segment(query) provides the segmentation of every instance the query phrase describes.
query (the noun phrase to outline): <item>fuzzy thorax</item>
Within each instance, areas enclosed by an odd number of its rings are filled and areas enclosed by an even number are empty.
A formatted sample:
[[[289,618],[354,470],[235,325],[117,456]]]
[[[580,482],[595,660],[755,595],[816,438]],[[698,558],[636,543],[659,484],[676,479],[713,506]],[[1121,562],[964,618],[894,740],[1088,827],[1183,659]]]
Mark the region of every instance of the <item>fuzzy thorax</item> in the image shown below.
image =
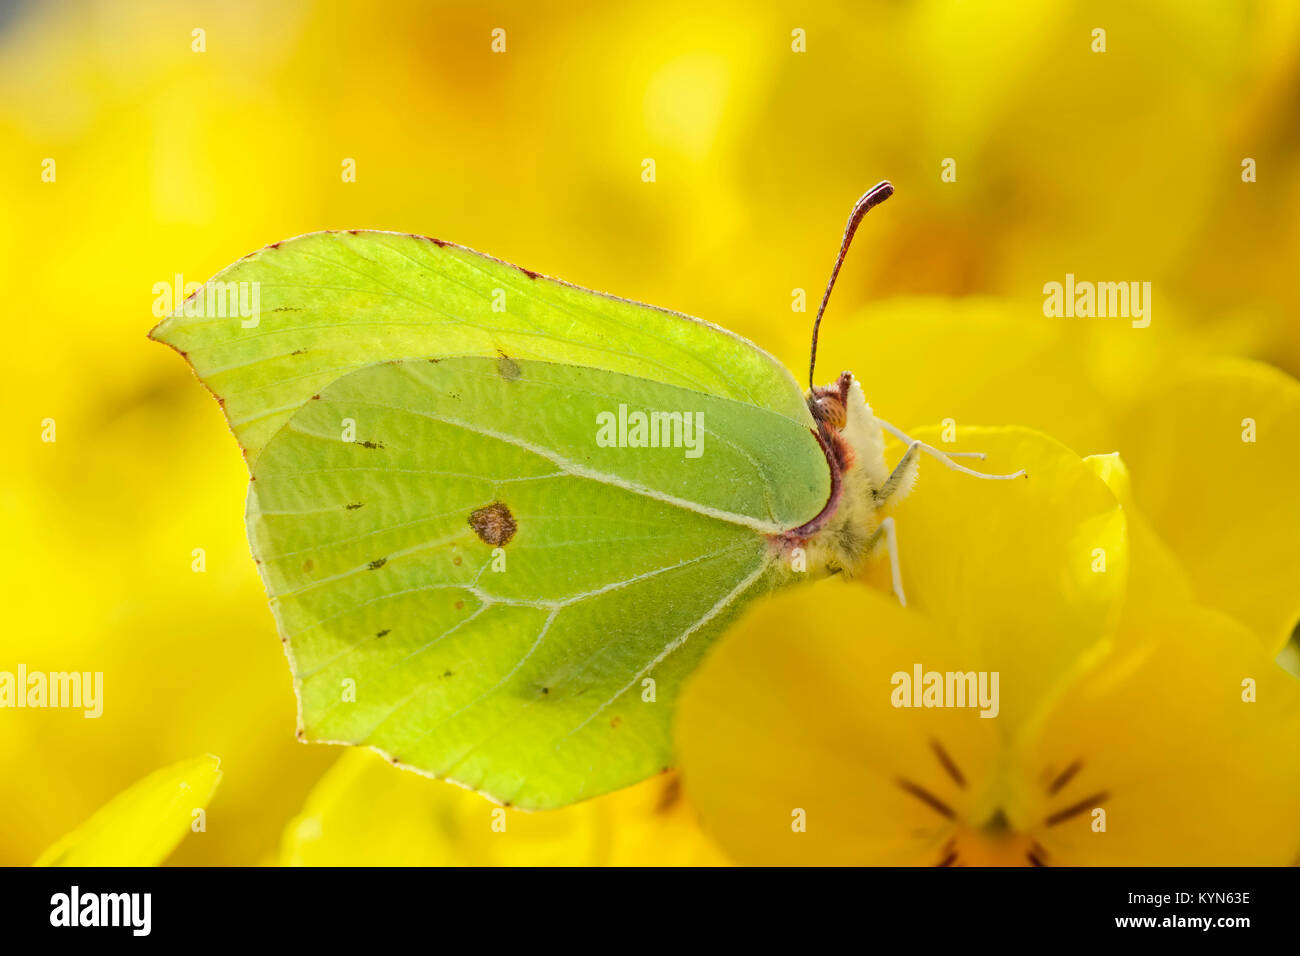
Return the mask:
[[[841,572],[852,575],[861,571],[874,550],[884,501],[880,494],[890,475],[884,456],[884,436],[859,384],[849,372],[844,372],[834,384],[810,389],[807,398],[832,475],[832,495],[821,513],[802,527],[780,535],[776,542],[785,557],[791,558],[801,548],[807,571],[815,577]],[[915,476],[914,470],[890,496],[891,503],[906,493]]]

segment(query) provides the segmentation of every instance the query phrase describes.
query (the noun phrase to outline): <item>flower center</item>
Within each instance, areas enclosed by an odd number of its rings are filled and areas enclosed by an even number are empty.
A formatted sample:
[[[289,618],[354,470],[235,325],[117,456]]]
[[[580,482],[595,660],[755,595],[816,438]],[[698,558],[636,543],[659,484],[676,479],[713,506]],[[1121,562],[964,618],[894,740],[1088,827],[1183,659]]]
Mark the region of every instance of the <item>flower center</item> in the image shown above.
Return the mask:
[[[982,822],[974,823],[964,818],[943,793],[934,793],[900,776],[895,780],[900,788],[951,823],[951,835],[940,851],[936,866],[1052,866],[1048,851],[1032,836],[1036,832],[1061,825],[1102,805],[1109,797],[1108,791],[1095,791],[1080,799],[1065,799],[1061,806],[1050,811],[1040,823],[1018,831],[1000,806]],[[930,741],[930,751],[959,791],[968,789],[966,776],[944,746],[937,739]],[[1082,760],[1075,760],[1059,773],[1046,772],[1046,794],[1050,799],[1062,795],[1083,769]]]

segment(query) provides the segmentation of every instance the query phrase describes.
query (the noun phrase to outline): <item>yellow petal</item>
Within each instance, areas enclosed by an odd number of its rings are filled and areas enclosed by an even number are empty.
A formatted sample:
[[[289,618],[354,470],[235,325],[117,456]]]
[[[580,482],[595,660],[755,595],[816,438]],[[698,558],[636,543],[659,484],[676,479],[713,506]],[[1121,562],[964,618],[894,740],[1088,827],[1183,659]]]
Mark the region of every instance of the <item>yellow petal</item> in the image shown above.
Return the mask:
[[[1130,554],[1127,594],[1127,600],[1154,599],[1174,604],[1193,601],[1193,589],[1181,564],[1152,528],[1133,502],[1130,473],[1119,453],[1089,456],[1083,460],[1105,481],[1124,509]]]
[[[1137,406],[1123,428],[1121,448],[1132,474],[1134,500],[1187,570],[1201,602],[1223,609],[1251,627],[1274,653],[1287,642],[1300,616],[1300,383],[1265,365],[1235,360],[1201,364],[1181,374]]]
[[[896,708],[894,674],[912,675],[918,663],[926,670],[973,670],[974,653],[943,638],[921,614],[903,609],[887,594],[835,579],[776,596],[751,609],[690,680],[680,703],[676,740],[687,795],[700,812],[705,827],[738,862],[757,864],[923,864],[941,861],[959,816],[981,817],[996,797],[988,790],[995,764],[997,719],[980,719],[977,709]]]
[[[958,428],[955,443],[942,442],[942,430],[919,429],[912,434],[944,450],[979,451],[988,454],[987,460],[958,459],[987,473],[1009,473],[1023,467],[1028,477],[1006,481],[986,481],[945,469],[939,461],[923,457],[916,489],[893,512],[908,606],[922,610],[957,643],[978,650],[988,669],[999,671],[1017,693],[1008,696],[1003,713],[1010,719],[1032,706],[1070,671],[1080,653],[1100,639],[1116,620],[1125,590],[1128,556],[1124,516],[1119,502],[1094,470],[1058,442],[1025,428]]]
[[[160,769],[118,794],[81,825],[46,850],[35,862],[34,866],[155,866],[163,862],[191,829],[197,810],[206,807],[221,779],[220,760],[209,754]]]
[[[1012,763],[1020,784],[1010,815],[1013,822],[1047,848],[1047,863],[1129,865],[1293,865],[1300,852],[1300,683],[1276,666],[1243,626],[1217,611],[1187,606],[1157,609],[1132,617],[1110,653],[1065,694],[1039,734],[1034,734]],[[1098,808],[1104,811],[1105,831],[1097,830]],[[1052,787],[1072,767],[1066,783]]]

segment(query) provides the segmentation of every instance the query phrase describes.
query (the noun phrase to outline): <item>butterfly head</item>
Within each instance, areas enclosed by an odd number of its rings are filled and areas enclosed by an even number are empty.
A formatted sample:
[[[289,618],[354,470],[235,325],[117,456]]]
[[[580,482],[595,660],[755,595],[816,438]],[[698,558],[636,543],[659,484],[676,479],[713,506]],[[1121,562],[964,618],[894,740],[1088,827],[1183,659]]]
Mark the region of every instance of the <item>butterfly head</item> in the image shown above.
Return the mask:
[[[783,546],[805,548],[809,568],[825,573],[844,571],[852,574],[866,563],[870,538],[879,525],[877,493],[889,474],[884,459],[884,436],[858,381],[846,370],[833,383],[808,389],[805,402],[816,425],[816,435],[826,456],[831,482],[829,498],[822,511],[808,523],[781,536]]]
[[[843,474],[854,469],[876,488],[885,478],[883,436],[879,425],[859,383],[850,371],[845,371],[833,382],[824,386],[813,386],[806,395],[806,401],[833,470]]]
[[[843,430],[846,424],[849,392],[854,380],[851,372],[844,371],[835,382],[825,386],[813,386],[808,392],[806,398],[809,410],[820,428],[825,427],[838,432]]]

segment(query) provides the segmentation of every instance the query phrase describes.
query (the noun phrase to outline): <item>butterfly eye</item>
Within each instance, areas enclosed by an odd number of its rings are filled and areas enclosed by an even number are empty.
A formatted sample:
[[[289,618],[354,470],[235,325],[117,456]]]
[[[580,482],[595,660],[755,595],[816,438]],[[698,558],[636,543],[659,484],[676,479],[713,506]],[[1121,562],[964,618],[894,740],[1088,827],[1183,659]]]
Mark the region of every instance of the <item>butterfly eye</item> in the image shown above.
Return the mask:
[[[818,424],[827,426],[837,431],[842,430],[846,423],[846,408],[844,402],[839,396],[832,393],[821,393],[813,396],[809,401],[809,410]]]

